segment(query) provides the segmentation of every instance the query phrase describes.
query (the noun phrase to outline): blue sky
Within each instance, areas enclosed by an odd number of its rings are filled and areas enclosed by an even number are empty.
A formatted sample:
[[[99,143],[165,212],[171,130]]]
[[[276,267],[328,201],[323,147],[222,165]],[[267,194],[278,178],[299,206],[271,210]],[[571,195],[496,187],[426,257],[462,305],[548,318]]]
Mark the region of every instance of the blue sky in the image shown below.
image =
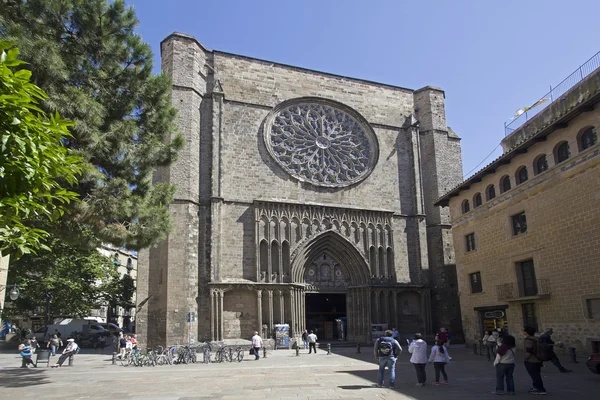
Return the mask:
[[[152,45],[156,59],[155,70],[159,68],[159,42],[174,30],[195,36],[205,47],[336,74],[375,81],[415,89],[428,85],[441,87],[446,93],[446,113],[448,124],[462,137],[463,169],[465,174],[475,168],[499,143],[504,136],[504,124],[517,110],[535,102],[600,49],[599,30],[600,0],[531,0],[527,1],[445,0],[304,0],[300,1],[272,0],[125,0],[133,5],[140,20],[139,33]],[[502,153],[499,148],[477,170]]]

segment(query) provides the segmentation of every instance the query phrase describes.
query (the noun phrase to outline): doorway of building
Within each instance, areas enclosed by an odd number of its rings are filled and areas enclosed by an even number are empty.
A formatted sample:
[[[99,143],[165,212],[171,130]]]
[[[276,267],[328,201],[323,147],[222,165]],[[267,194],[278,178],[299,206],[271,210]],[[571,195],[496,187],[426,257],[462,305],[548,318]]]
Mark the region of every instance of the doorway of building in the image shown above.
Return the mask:
[[[345,325],[346,317],[346,295],[338,293],[334,294],[328,293],[307,293],[305,298],[306,310],[306,326],[308,331],[314,330],[320,340],[343,340],[342,333],[339,324],[336,320],[341,320]]]

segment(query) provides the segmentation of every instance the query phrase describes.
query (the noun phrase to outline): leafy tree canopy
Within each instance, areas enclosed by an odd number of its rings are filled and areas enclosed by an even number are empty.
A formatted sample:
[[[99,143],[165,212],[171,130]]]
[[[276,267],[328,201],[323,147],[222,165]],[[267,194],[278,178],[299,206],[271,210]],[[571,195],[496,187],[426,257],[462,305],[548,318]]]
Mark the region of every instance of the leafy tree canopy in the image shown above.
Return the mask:
[[[183,142],[175,127],[175,109],[171,106],[170,83],[166,76],[152,76],[152,53],[150,47],[133,31],[138,22],[132,8],[127,8],[122,0],[15,0],[4,4],[0,16],[0,37],[15,42],[20,49],[32,73],[32,81],[50,95],[40,107],[52,113],[59,112],[76,123],[69,128],[72,136],[63,142],[79,154],[90,166],[73,190],[78,192],[83,200],[76,208],[74,215],[78,221],[91,227],[100,240],[131,249],[139,249],[152,246],[164,238],[171,228],[171,219],[168,207],[175,189],[166,183],[152,184],[151,175],[156,168],[172,163]]]
[[[43,251],[37,254],[27,254],[12,264],[9,270],[8,282],[18,285],[21,295],[14,303],[14,307],[6,312],[16,315],[26,315],[30,313],[44,313],[47,295],[50,295],[50,315],[54,317],[73,317],[89,315],[91,309],[123,297],[119,276],[110,258],[104,256],[95,249],[87,245],[87,240],[93,240],[93,233],[82,225],[69,222],[62,222],[63,228],[75,236],[81,237],[81,247],[52,236],[47,245],[52,248],[52,252]]]
[[[36,104],[48,98],[41,89],[30,82],[31,72],[25,69],[17,70],[25,63],[18,59],[18,50],[10,43],[0,41],[0,253],[11,253],[17,257],[42,248],[47,249],[43,242],[48,233],[32,224],[30,220],[43,218],[47,221],[54,221],[61,217],[65,211],[68,203],[78,198],[76,193],[65,189],[64,185],[75,186],[82,167],[81,158],[74,156],[70,150],[61,143],[72,138],[67,128],[73,124],[61,119],[57,113],[48,118]]]

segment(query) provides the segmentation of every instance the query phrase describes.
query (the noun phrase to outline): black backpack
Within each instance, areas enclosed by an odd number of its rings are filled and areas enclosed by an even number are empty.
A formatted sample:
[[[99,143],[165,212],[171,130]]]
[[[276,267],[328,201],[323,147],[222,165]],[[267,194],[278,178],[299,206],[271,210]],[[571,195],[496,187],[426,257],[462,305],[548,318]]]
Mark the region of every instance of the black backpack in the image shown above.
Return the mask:
[[[378,348],[378,355],[381,357],[388,357],[393,356],[394,352],[393,344],[391,340],[385,340],[382,338],[379,339]]]
[[[543,341],[539,340],[539,338],[533,338],[531,337],[526,339],[533,341],[533,353],[538,360],[543,361],[550,361],[553,357],[553,350],[552,345]]]

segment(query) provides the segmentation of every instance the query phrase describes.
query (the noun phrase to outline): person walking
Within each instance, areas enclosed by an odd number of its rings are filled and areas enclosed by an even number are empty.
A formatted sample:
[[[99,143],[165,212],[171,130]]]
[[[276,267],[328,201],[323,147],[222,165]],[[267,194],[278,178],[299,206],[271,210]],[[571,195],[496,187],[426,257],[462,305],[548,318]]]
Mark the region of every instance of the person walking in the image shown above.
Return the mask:
[[[417,386],[421,387],[425,385],[426,379],[426,372],[425,368],[427,364],[427,344],[422,338],[422,336],[419,332],[414,335],[414,340],[410,342],[408,350],[412,355],[410,361],[414,365],[416,372],[418,381]]]
[[[436,340],[437,340],[441,341],[444,346],[448,346],[451,338],[451,334],[449,333],[445,327],[441,327],[439,332],[436,335]]]
[[[304,346],[304,349],[308,349],[308,332],[309,331],[305,330],[304,331],[302,334],[302,338]]]
[[[390,373],[389,384],[390,389],[395,387],[395,369],[397,358],[403,350],[397,340],[393,338],[393,330],[385,330],[385,336],[380,338],[376,341],[373,349],[375,358],[378,360],[379,365],[377,387],[383,387],[384,381],[385,368],[387,367]]]
[[[524,363],[525,367],[532,380],[533,387],[529,392],[530,394],[537,395],[546,395],[547,393],[542,380],[541,371],[543,363],[537,356],[538,342],[538,338],[534,337],[536,329],[528,326],[523,328],[525,333],[524,346],[525,350]]]
[[[318,339],[316,334],[311,330],[309,335],[307,336],[308,340],[309,350],[309,354],[311,354],[313,350],[316,355],[316,344]]]
[[[562,342],[554,342],[551,337],[553,333],[553,328],[546,328],[544,334],[540,335],[539,342],[547,346],[552,358],[550,360],[559,370],[562,373],[570,373],[574,371],[568,369],[563,366],[554,351],[554,347],[562,345]]]
[[[257,331],[256,332],[255,330],[253,338],[252,336],[252,342],[253,352],[255,356],[255,360],[259,360],[260,356],[260,350],[263,345],[263,342]]]
[[[502,395],[506,394],[511,395],[515,395],[515,388],[513,374],[515,367],[515,360],[516,342],[514,337],[510,335],[503,335],[503,340],[502,344],[498,349],[494,363],[496,371],[496,388],[491,394]],[[506,381],[506,391],[504,391],[505,383]]]
[[[482,340],[484,345],[486,348],[486,352],[488,361],[492,361],[495,357],[495,353],[497,344],[498,332],[496,331],[488,331]]]
[[[119,348],[119,354],[118,358],[122,360],[125,357],[127,350],[128,341],[126,337],[125,337],[122,332],[119,336],[118,344]]]
[[[443,384],[448,384],[448,378],[447,374],[445,370],[445,365],[450,361],[448,352],[447,352],[443,342],[439,338],[435,343],[431,350],[430,356],[428,361],[433,364],[435,372],[435,381],[434,385],[439,385],[440,373],[443,375],[444,379]]]
[[[57,368],[61,367],[65,360],[72,356],[76,354],[79,348],[79,346],[74,342],[76,341],[72,338],[68,338],[70,339],[67,339],[67,345],[63,351],[57,362],[52,368]]]
[[[51,356],[55,356],[58,349],[62,346],[63,346],[63,343],[59,337],[55,334],[54,334],[50,340],[48,342],[47,346],[51,351]]]
[[[33,362],[32,357],[33,354],[31,348],[31,342],[30,340],[26,340],[25,342],[19,345],[18,349],[22,358],[22,364],[21,368],[29,368],[30,363],[32,366],[37,367],[35,363]]]

